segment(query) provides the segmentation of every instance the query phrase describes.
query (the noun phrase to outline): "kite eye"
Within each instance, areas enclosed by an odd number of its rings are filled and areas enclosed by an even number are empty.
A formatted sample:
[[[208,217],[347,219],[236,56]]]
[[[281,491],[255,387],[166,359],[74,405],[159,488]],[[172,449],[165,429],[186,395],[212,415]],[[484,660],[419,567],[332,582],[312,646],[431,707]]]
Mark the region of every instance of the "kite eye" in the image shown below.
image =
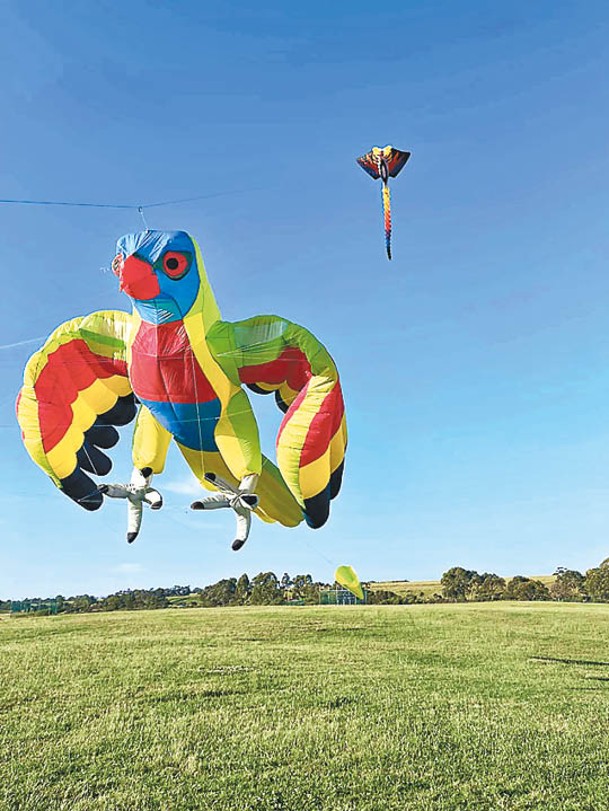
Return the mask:
[[[112,271],[116,276],[120,276],[121,271],[124,263],[124,258],[122,254],[117,254],[113,260],[112,265]]]
[[[173,251],[169,251],[163,255],[162,264],[163,271],[172,279],[178,279],[184,276],[189,269],[191,261],[190,255],[184,253]]]

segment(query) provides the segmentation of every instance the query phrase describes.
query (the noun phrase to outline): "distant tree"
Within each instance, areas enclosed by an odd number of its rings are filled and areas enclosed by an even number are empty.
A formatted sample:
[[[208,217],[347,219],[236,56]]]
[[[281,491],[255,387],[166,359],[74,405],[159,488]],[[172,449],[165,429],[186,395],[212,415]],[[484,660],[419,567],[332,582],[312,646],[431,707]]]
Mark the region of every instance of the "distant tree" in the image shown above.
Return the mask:
[[[367,604],[382,605],[397,605],[402,604],[403,601],[400,595],[397,594],[388,590],[381,589],[368,591]]]
[[[470,590],[480,579],[480,575],[475,571],[471,570],[467,570],[461,567],[453,567],[441,575],[442,594],[448,600],[462,601],[466,600]]]
[[[234,595],[234,604],[239,605],[244,605],[248,602],[250,594],[250,581],[248,575],[245,573],[238,578]]]
[[[212,607],[227,606],[233,603],[235,595],[237,583],[235,578],[221,580],[216,583],[204,588],[200,595],[201,599],[201,604],[206,607]]]
[[[469,593],[470,599],[477,601],[494,601],[503,599],[506,587],[506,583],[504,579],[496,574],[492,573],[484,573],[479,576],[479,579],[473,582],[470,588]]]
[[[138,609],[158,609],[167,607],[170,604],[163,589],[151,589],[149,590],[137,590],[134,595],[135,599],[134,603],[134,607]]]
[[[556,579],[551,585],[549,590],[552,598],[559,601],[582,601],[587,597],[584,584],[585,580],[584,575],[576,570],[570,570],[563,567],[558,567],[554,574]]]
[[[119,592],[119,598],[121,606],[121,609],[128,610],[132,610],[136,607],[135,604],[135,594],[129,589]]]
[[[310,586],[313,582],[311,574],[297,574],[292,579],[293,598],[304,598],[304,592],[307,586]]]
[[[288,572],[284,573],[281,579],[281,588],[285,590],[289,589],[293,584],[293,582]]]
[[[510,600],[531,601],[550,600],[550,593],[547,587],[539,580],[533,580],[523,576],[515,576],[508,582],[505,592],[505,599]]]
[[[262,605],[279,604],[283,602],[283,595],[279,586],[279,582],[276,576],[273,572],[261,572],[253,578],[250,599],[251,605]]]
[[[400,595],[400,600],[401,604],[409,605],[411,604],[424,603],[424,593],[422,592],[417,593],[412,590],[407,590]]]
[[[584,582],[585,590],[592,600],[599,602],[609,602],[609,560],[605,560],[599,567],[593,568],[587,571]]]
[[[191,587],[188,585],[181,586],[179,585],[175,585],[170,588],[163,590],[166,596],[180,596],[184,597],[189,595],[191,592]]]
[[[314,605],[319,604],[320,594],[320,589],[327,585],[319,582],[313,582],[311,577],[309,575],[310,582],[306,582],[300,589],[300,596],[304,601],[306,605]]]
[[[80,595],[70,598],[70,609],[72,612],[79,613],[88,612],[96,602],[96,597],[86,594],[84,595]]]
[[[140,589],[134,590],[123,590],[109,595],[96,601],[95,606],[95,610],[105,611],[128,610],[155,609],[168,607],[169,603],[166,595],[167,589],[158,588],[147,590]]]
[[[100,600],[100,604],[101,610],[106,611],[114,611],[119,610],[120,606],[120,597],[116,594],[111,594]]]

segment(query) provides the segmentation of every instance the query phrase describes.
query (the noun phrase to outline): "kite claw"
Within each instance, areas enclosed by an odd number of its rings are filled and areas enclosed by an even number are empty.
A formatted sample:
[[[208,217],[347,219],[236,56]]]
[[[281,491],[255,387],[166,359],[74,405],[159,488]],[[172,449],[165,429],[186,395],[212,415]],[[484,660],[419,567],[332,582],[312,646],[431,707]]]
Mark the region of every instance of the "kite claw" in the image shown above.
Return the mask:
[[[138,536],[142,522],[143,504],[145,503],[153,510],[159,510],[163,505],[162,495],[155,489],[150,486],[152,475],[152,469],[148,467],[141,470],[134,468],[130,483],[126,484],[115,483],[111,484],[99,484],[95,492],[111,498],[126,499],[128,515],[127,541],[130,545]]]
[[[204,477],[206,481],[214,485],[219,491],[191,504],[191,508],[195,511],[228,508],[232,509],[236,516],[237,532],[231,548],[235,551],[241,549],[248,539],[251,526],[251,513],[259,505],[259,497],[251,491],[257,484],[258,476],[254,474],[245,477],[238,488],[213,473],[205,473]]]

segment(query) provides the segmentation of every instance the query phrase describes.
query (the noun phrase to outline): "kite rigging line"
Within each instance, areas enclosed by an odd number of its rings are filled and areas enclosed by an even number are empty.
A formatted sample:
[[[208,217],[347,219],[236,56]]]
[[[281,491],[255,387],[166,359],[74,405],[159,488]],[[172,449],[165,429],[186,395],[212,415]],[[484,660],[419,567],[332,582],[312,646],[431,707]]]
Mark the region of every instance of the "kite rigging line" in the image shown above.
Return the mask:
[[[121,209],[137,209],[138,206],[127,204],[118,204],[98,203],[84,202],[62,201],[32,200],[28,199],[0,199],[0,204],[32,205],[41,206],[56,206],[77,207],[98,208]]]
[[[7,198],[0,199],[0,204],[17,205],[79,207],[103,209],[134,210],[140,213],[145,222],[143,213],[145,209],[161,207],[199,201],[234,194],[238,194],[259,189],[242,189],[230,191],[223,191],[210,194],[200,195],[184,198],[152,202],[145,204],[103,203],[80,201],[42,200]]]

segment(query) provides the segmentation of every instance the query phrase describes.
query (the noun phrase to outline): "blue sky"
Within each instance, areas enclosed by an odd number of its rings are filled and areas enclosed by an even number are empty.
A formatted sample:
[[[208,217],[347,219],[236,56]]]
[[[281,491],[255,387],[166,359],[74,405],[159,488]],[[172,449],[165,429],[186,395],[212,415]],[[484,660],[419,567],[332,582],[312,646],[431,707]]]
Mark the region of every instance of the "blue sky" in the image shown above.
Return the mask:
[[[306,325],[328,346],[342,371],[351,441],[344,486],[328,525],[318,532],[255,524],[251,539],[239,554],[231,552],[232,517],[188,513],[194,486],[177,450],[157,483],[166,496],[166,509],[147,518],[141,538],[128,548],[122,503],[108,503],[101,512],[88,515],[58,493],[22,449],[13,406],[25,362],[37,343],[8,347],[44,335],[70,317],[105,308],[129,309],[109,269],[116,237],[142,227],[137,211],[1,206],[0,432],[4,461],[0,469],[0,598],[79,593],[182,583],[200,585],[245,571],[306,572],[330,581],[336,564],[352,563],[364,579],[432,579],[454,564],[507,575],[548,573],[560,564],[584,570],[609,555],[609,365],[607,264],[609,11],[603,2],[433,3],[269,3],[113,2],[53,4],[10,0],[0,8],[0,197],[134,203],[207,195],[206,200],[147,211],[150,227],[188,230],[199,240],[223,318],[236,319],[271,311]],[[393,186],[394,261],[384,257],[379,189],[353,161],[374,144],[411,149],[413,157]],[[254,400],[267,451],[280,421],[266,399]],[[130,472],[128,429],[116,454],[113,481]]]

